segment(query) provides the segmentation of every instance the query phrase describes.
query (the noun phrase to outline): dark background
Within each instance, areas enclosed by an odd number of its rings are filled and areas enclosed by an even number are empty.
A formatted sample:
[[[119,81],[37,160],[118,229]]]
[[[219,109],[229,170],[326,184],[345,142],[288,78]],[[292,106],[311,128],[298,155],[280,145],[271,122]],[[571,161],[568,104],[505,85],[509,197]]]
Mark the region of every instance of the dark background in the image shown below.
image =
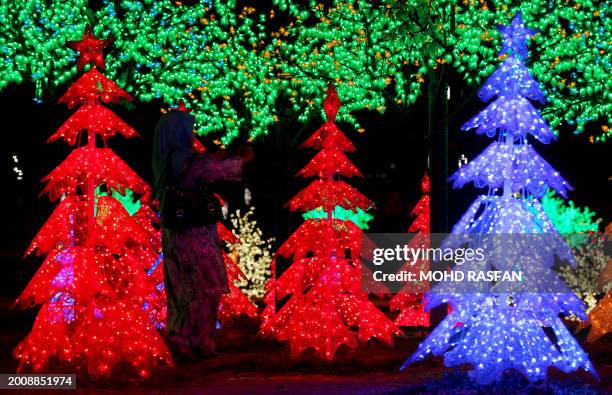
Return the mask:
[[[41,258],[33,257],[22,259],[22,255],[37,231],[47,219],[55,205],[39,195],[42,188],[40,180],[66,157],[72,148],[61,140],[47,145],[46,140],[73,112],[56,103],[58,97],[46,97],[44,102],[33,102],[33,88],[24,84],[6,88],[0,96],[4,123],[0,161],[4,190],[1,197],[2,236],[0,240],[0,296],[14,299],[23,288],[41,262]],[[348,155],[366,177],[350,181],[378,206],[370,230],[380,232],[404,232],[410,223],[409,213],[420,194],[420,180],[426,168],[427,146],[426,139],[427,119],[426,96],[422,95],[416,104],[407,109],[389,107],[384,116],[370,111],[356,114],[366,131],[358,135],[350,125],[339,123],[341,128],[357,147],[357,152]],[[246,170],[244,184],[225,187],[223,193],[230,206],[230,211],[243,205],[243,186],[251,190],[257,218],[266,236],[276,238],[278,247],[302,221],[298,214],[290,214],[283,205],[310,180],[294,179],[294,174],[314,155],[314,151],[298,149],[300,144],[321,125],[322,119],[313,119],[306,125],[281,119],[279,127],[254,143],[256,157]],[[592,144],[588,142],[588,131],[576,137],[570,130],[562,130],[558,141],[549,145],[534,143],[535,148],[576,188],[569,196],[578,206],[589,206],[607,225],[612,215],[610,200],[610,144]],[[151,181],[150,157],[153,129],[159,117],[161,102],[145,103],[136,102],[133,110],[114,105],[113,110],[141,134],[141,138],[126,140],[119,135],[109,140],[109,146],[146,180]],[[470,161],[491,142],[489,138],[459,131],[459,126],[484,106],[474,97],[474,88],[466,88],[460,80],[451,81],[449,140],[449,175],[457,169],[457,160],[463,153]],[[449,191],[450,224],[455,222],[479,192],[471,185],[457,191]],[[13,154],[19,157],[18,167],[23,171],[23,180],[19,181],[14,171]],[[66,87],[60,87],[56,93],[61,94]]]

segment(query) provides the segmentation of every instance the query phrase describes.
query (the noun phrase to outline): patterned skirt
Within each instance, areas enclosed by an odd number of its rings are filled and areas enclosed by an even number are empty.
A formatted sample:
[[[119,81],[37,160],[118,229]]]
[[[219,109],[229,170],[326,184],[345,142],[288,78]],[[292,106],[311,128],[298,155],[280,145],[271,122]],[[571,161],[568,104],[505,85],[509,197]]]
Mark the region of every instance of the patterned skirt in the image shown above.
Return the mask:
[[[221,245],[215,224],[209,226],[177,231],[163,229],[164,273],[164,280],[168,304],[167,309],[167,332],[169,340],[186,346],[210,350],[214,349],[214,343],[213,339],[218,305],[221,294],[229,292],[228,282],[223,260]]]

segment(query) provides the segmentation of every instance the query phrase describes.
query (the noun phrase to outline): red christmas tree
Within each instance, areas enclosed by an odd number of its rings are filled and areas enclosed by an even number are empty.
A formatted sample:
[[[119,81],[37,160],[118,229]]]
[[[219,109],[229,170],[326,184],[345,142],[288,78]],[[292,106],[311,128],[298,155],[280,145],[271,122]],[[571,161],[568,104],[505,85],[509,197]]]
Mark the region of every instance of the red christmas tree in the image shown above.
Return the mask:
[[[400,312],[394,323],[399,326],[429,326],[429,313],[424,311],[424,306],[422,302],[423,296],[428,289],[428,283],[409,282],[390,300],[390,310]],[[421,190],[423,194],[411,212],[411,216],[417,216],[408,229],[408,233],[416,233],[409,242],[409,248],[429,248],[430,244],[429,236],[430,232],[430,182],[428,174],[426,172],[421,181]],[[417,273],[418,279],[418,272],[429,270],[429,262],[426,260],[418,260],[409,265],[405,265],[399,270]]]
[[[346,182],[339,180],[340,176],[351,177],[360,174],[343,152],[356,150],[353,145],[336,126],[335,117],[341,104],[334,86],[330,83],[324,105],[327,122],[310,137],[302,146],[321,150],[298,174],[303,177],[319,177],[288,202],[290,210],[308,211],[320,207],[327,213],[327,218],[306,220],[279,249],[277,255],[292,259],[293,263],[278,279],[271,281],[267,301],[272,304],[288,295],[292,296],[276,314],[270,304],[266,310],[261,329],[262,334],[290,343],[292,357],[296,357],[308,348],[315,349],[323,358],[331,360],[341,344],[355,349],[359,342],[377,338],[392,346],[396,326],[368,300],[368,295],[361,288],[361,265],[360,256],[362,232],[352,221],[332,218],[332,211],[337,205],[349,210],[360,208],[365,211],[372,207],[373,203]]]
[[[230,291],[228,294],[224,294],[221,299],[218,312],[218,316],[219,320],[223,326],[231,325],[232,320],[242,315],[246,316],[253,319],[257,318],[257,308],[241,290],[233,284],[237,281],[245,277],[243,272],[230,255],[224,251],[223,255],[227,273]],[[231,244],[236,244],[240,242],[239,238],[236,236],[219,221],[217,227],[220,239],[225,242]]]
[[[117,362],[126,362],[142,377],[148,376],[153,366],[159,363],[171,364],[171,357],[164,343],[151,322],[151,305],[159,305],[160,291],[146,271],[157,258],[155,251],[159,251],[159,233],[152,225],[152,220],[146,206],[139,215],[130,216],[121,203],[113,197],[96,195],[96,189],[124,191],[128,188],[142,195],[142,202],[148,202],[151,192],[149,186],[110,149],[96,147],[96,135],[104,140],[118,132],[129,138],[138,134],[102,104],[132,98],[92,67],[68,91],[60,101],[79,108],[51,139],[62,138],[72,145],[86,135],[86,146],[76,148],[67,159],[44,179],[47,183],[44,190],[52,201],[61,198],[60,203],[35,237],[27,253],[46,254],[46,259],[17,301],[24,306],[42,304],[32,331],[15,349],[14,354],[20,361],[19,371],[27,367],[37,371],[44,369],[53,358],[70,363],[78,369],[84,368],[94,378],[109,376]],[[82,39],[69,45],[80,52],[79,69],[91,62],[103,68],[102,50],[108,41],[95,39],[88,26]]]

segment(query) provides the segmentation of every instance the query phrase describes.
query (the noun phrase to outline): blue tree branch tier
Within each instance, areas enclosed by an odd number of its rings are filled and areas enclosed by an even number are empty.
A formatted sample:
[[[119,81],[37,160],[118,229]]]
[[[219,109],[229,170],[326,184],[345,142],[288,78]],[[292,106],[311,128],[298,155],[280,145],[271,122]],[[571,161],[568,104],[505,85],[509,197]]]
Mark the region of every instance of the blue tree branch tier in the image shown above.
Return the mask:
[[[556,136],[529,100],[533,100],[543,104],[546,100],[538,85],[522,62],[516,58],[509,56],[501,65],[487,80],[478,93],[479,98],[485,102],[495,98],[486,108],[463,125],[462,130],[476,129],[476,134],[485,134],[490,137],[495,137],[501,130],[500,138],[507,134],[515,139],[525,138],[528,133],[547,145],[551,140],[556,140]]]
[[[526,42],[536,32],[525,27],[518,13],[508,27],[499,27],[504,41],[500,53],[504,55],[502,63],[478,92],[482,102],[491,101],[488,106],[464,125],[463,130],[476,129],[476,134],[484,134],[497,139],[483,153],[458,171],[450,179],[457,188],[473,181],[477,188],[486,188],[486,192],[475,200],[442,244],[442,248],[455,248],[466,246],[485,249],[484,258],[452,263],[453,277],[432,286],[425,299],[427,310],[448,302],[453,310],[431,333],[404,364],[401,369],[430,355],[443,356],[446,366],[471,365],[470,376],[483,385],[499,379],[506,370],[515,369],[532,381],[544,379],[550,366],[568,373],[582,369],[598,377],[586,354],[564,325],[561,316],[573,314],[585,320],[585,305],[563,282],[552,269],[558,259],[576,265],[571,249],[543,210],[540,200],[549,188],[565,197],[571,186],[528,142],[528,134],[545,144],[556,138],[531,102],[545,103],[544,95],[522,61],[528,56]],[[453,280],[471,271],[483,272],[500,271],[523,274],[523,281],[513,283],[503,280],[475,282]]]
[[[519,60],[512,56],[508,56],[496,70],[488,78],[478,92],[478,96],[484,103],[495,97],[514,97],[517,95],[544,104],[546,99],[539,86],[538,82],[533,78],[525,65]]]
[[[481,188],[487,187],[493,189],[502,188],[505,180],[511,180],[512,189],[513,193],[524,191],[541,199],[549,189],[554,189],[560,196],[567,197],[567,190],[572,188],[568,182],[545,160],[539,155],[531,145],[525,144],[509,146],[501,142],[495,142],[490,145],[481,155],[461,168],[450,177],[454,188],[459,188],[473,181],[476,187]],[[512,161],[512,166],[506,165]]]

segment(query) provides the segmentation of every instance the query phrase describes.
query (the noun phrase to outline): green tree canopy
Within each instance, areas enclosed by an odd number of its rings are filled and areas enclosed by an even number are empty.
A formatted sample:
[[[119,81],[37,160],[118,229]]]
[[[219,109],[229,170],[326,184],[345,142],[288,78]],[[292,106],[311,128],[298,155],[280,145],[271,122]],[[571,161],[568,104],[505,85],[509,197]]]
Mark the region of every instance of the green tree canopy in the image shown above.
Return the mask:
[[[521,11],[526,25],[539,31],[531,41],[531,68],[550,101],[542,113],[555,129],[565,124],[580,134],[588,123],[592,141],[604,141],[610,134],[609,128],[612,111],[612,87],[610,49],[612,34],[609,2],[566,0],[536,0],[522,1],[500,0],[384,0],[380,1],[348,0],[310,1],[274,0],[272,9],[237,6],[236,1],[193,0],[183,4],[178,1],[160,0],[89,1],[85,0],[0,0],[0,90],[11,84],[29,80],[35,84],[35,98],[53,98],[52,89],[71,80],[76,73],[76,53],[65,45],[66,41],[78,39],[86,24],[91,24],[99,38],[112,38],[114,43],[107,56],[107,75],[143,102],[157,99],[174,106],[182,98],[197,116],[197,132],[203,134],[218,132],[222,143],[228,143],[242,131],[254,138],[267,132],[278,119],[278,108],[287,100],[303,122],[319,110],[327,82],[334,80],[344,104],[338,117],[360,127],[353,114],[356,110],[368,109],[383,112],[390,105],[411,105],[422,91],[422,85],[443,66],[476,86],[493,71],[501,40],[495,26],[508,22],[517,11]]]
[[[382,111],[391,103],[408,104],[414,102],[421,91],[421,85],[437,68],[446,67],[464,78],[468,84],[477,86],[494,71],[501,43],[497,25],[506,24],[520,10],[526,25],[538,31],[530,45],[532,60],[529,66],[542,86],[549,101],[542,113],[554,129],[565,124],[580,134],[591,121],[592,140],[603,141],[610,135],[609,126],[612,108],[612,66],[610,54],[612,20],[609,16],[611,6],[609,2],[558,0],[511,1],[507,0],[389,0],[378,2],[337,0],[324,3],[313,1],[308,3],[290,0],[276,0],[277,7],[293,16],[291,23],[279,32],[283,39],[279,53],[296,109],[306,103],[308,109],[318,108],[325,85],[331,79],[336,81],[341,97],[347,103],[341,116],[359,126],[350,113],[359,109],[374,109]]]
[[[275,119],[272,112],[278,90],[271,84],[274,59],[264,56],[259,46],[265,37],[264,27],[254,19],[254,9],[248,7],[238,8],[235,1],[215,2],[214,7],[211,0],[199,0],[185,4],[164,0],[87,1],[83,0],[23,0],[19,1],[0,0],[0,90],[9,84],[31,79],[36,88],[36,98],[49,97],[46,91],[72,80],[76,72],[76,52],[66,46],[66,42],[80,38],[86,24],[91,24],[98,38],[111,38],[114,42],[106,56],[106,75],[144,103],[157,98],[170,105],[176,105],[182,99],[193,109],[197,119],[197,131],[202,134],[221,131],[221,141],[226,143],[238,135],[240,130],[247,130],[252,138],[264,133]]]

